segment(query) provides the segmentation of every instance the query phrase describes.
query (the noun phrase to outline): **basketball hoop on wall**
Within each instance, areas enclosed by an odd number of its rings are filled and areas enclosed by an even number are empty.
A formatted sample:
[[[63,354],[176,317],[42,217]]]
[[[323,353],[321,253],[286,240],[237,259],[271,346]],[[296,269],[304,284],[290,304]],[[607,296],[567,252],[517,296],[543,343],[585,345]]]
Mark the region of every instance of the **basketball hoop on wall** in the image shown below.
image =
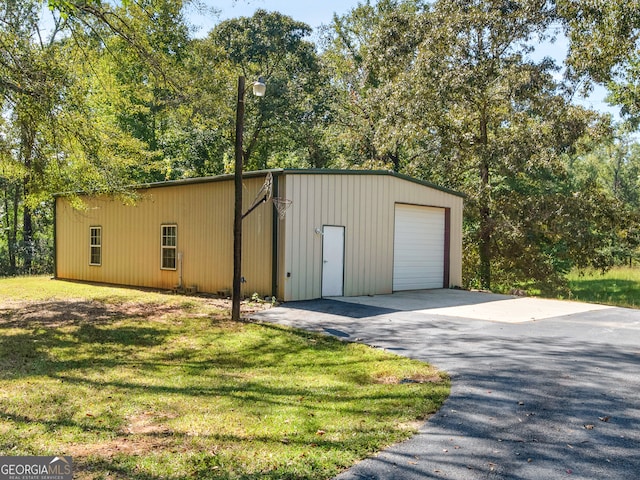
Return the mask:
[[[243,220],[247,216],[260,205],[267,202],[272,198],[273,188],[273,177],[271,172],[268,172],[265,178],[265,181],[260,189],[256,195],[253,202],[249,208],[242,216]]]
[[[273,197],[273,176],[271,172],[267,172],[264,183],[256,195],[249,209],[242,215],[242,220],[246,217],[258,207],[258,206],[271,200],[277,212],[280,219],[285,219],[287,209],[292,205],[292,201],[283,197]]]
[[[274,206],[278,213],[278,215],[281,220],[285,218],[287,209],[292,205],[292,201],[286,198],[282,197],[274,197],[271,199]]]

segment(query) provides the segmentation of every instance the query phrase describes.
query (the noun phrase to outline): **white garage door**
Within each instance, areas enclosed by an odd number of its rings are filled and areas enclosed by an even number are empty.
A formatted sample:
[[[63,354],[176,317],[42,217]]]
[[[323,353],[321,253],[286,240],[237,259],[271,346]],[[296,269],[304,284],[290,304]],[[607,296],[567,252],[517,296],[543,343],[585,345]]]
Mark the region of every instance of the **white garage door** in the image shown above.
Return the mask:
[[[395,210],[394,260],[393,283],[393,291],[435,288],[442,288],[444,281],[445,257],[445,209],[437,208],[397,204]]]

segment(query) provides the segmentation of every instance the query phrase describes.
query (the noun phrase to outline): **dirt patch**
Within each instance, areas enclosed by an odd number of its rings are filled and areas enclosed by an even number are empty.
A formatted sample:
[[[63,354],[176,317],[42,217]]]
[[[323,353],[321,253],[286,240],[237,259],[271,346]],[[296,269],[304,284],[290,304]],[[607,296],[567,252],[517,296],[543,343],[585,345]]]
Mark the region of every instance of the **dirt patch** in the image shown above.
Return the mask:
[[[180,315],[208,317],[219,319],[227,319],[230,315],[231,301],[226,299],[210,298],[195,298],[185,297],[184,303],[152,303],[130,302],[118,304],[111,304],[99,301],[79,299],[60,299],[34,302],[6,300],[0,301],[0,327],[13,328],[32,328],[37,327],[54,328],[78,325],[86,323],[97,324],[104,324],[128,318],[142,318],[150,320],[160,320]],[[243,302],[241,310],[244,316],[270,307],[269,303]],[[200,313],[205,311],[210,313]]]
[[[187,440],[185,433],[176,433],[167,425],[168,421],[177,417],[174,415],[149,411],[127,417],[128,422],[113,439],[94,443],[80,443],[65,445],[63,454],[74,457],[74,478],[81,480],[92,480],[96,478],[105,478],[101,472],[96,475],[93,470],[96,464],[110,465],[120,456],[137,457],[145,457],[152,453],[168,452],[175,453],[181,453],[188,452],[193,448]],[[118,472],[117,469],[110,471],[106,478],[114,480],[130,478],[126,474]],[[218,446],[208,451],[214,456],[217,452]]]
[[[4,302],[0,310],[0,326],[25,328],[42,327],[54,328],[85,323],[101,324],[108,323],[125,318],[153,318],[169,312],[180,311],[175,306],[136,304],[110,305],[95,301],[69,299],[71,300],[53,300],[37,302]]]
[[[141,434],[148,435],[168,435],[172,434],[172,430],[163,423],[166,419],[175,418],[175,416],[164,414],[158,415],[153,412],[142,412],[144,413],[129,417],[127,426],[124,428],[122,433],[129,435],[137,435]]]
[[[169,435],[141,435],[139,436],[121,436],[109,441],[91,444],[73,444],[66,447],[65,455],[71,456],[75,459],[84,459],[88,457],[100,457],[108,459],[119,455],[140,456],[148,455],[150,451],[155,451],[172,447],[176,441]]]
[[[56,300],[54,301],[30,302],[4,302],[3,307],[0,311],[0,325],[10,327],[20,327],[25,328],[41,326],[52,327],[59,327],[67,325],[71,325],[90,320],[96,323],[103,323],[113,321],[123,315],[115,309],[96,302],[80,300]]]
[[[76,471],[78,478],[85,479],[93,478],[88,470],[84,469],[84,462],[90,457],[99,457],[108,461],[113,458],[121,455],[132,456],[144,456],[153,451],[182,449],[182,435],[175,436],[173,430],[164,422],[176,416],[164,414],[158,414],[154,412],[144,412],[139,414],[128,417],[128,423],[119,433],[119,435],[111,440],[88,444],[70,444],[65,449],[65,455],[69,455],[76,459],[78,467]]]
[[[130,478],[129,473],[119,472],[117,467],[112,470],[109,465],[117,465],[117,457],[123,456],[143,458],[153,452],[158,453],[162,451],[179,452],[187,450],[179,444],[179,440],[171,436],[157,436],[147,435],[144,436],[118,437],[110,441],[93,444],[82,444],[70,445],[65,450],[64,455],[72,456],[74,463],[74,479],[81,480],[108,479],[113,480]],[[107,471],[107,477],[99,466],[95,471],[97,465],[102,465]]]

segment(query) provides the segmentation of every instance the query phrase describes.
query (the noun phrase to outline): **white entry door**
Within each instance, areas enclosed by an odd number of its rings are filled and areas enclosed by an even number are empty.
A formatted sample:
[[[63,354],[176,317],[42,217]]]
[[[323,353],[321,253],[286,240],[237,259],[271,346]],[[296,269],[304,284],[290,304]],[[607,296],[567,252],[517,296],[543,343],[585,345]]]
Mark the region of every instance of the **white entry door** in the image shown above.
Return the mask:
[[[344,236],[345,228],[342,226],[323,226],[323,245],[322,284],[322,297],[343,296],[344,268]]]

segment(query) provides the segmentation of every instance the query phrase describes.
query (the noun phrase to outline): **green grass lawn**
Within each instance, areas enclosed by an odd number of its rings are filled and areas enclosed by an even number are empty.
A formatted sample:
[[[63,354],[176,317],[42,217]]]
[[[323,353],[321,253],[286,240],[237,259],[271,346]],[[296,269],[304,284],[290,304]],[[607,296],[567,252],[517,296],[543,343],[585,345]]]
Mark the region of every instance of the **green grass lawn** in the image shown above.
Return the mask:
[[[636,308],[640,308],[640,268],[616,267],[603,274],[598,271],[574,272],[568,276],[570,290],[572,294],[571,299],[588,302]]]
[[[411,436],[419,424],[442,405],[449,392],[448,378],[427,365],[364,346],[273,325],[230,322],[226,301],[50,280],[42,277],[0,279],[0,455],[72,455],[77,479],[326,479],[385,446]]]

